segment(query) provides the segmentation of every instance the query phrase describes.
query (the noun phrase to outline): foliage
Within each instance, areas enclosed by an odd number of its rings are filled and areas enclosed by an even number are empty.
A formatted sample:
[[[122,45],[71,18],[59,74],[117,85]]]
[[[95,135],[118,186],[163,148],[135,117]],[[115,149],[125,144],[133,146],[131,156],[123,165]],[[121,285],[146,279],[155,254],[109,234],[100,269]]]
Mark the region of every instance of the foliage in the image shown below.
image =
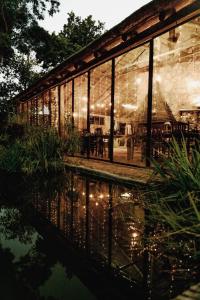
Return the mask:
[[[155,173],[159,174],[164,184],[158,185],[152,185],[150,193],[151,205],[150,203],[151,217],[157,222],[159,219],[162,223],[164,222],[170,229],[167,235],[186,234],[200,237],[200,151],[199,153],[200,146],[200,142],[196,141],[190,155],[187,150],[187,142],[183,139],[179,145],[174,138],[170,150],[170,156],[164,160],[163,166],[154,162],[155,169]]]
[[[164,158],[163,164],[158,163],[155,161],[153,161],[155,172],[159,174],[166,185],[175,190],[184,193],[188,191],[193,191],[200,190],[200,145],[199,141],[196,141],[191,151],[191,154],[188,153],[187,144],[186,140],[183,139],[180,144],[173,138],[170,148],[170,153],[169,158]]]
[[[3,0],[0,6],[0,38],[1,42],[0,49],[0,62],[1,70],[0,74],[1,78],[0,89],[0,113],[6,113],[14,110],[14,104],[12,100],[14,96],[28,87],[48,71],[101,35],[105,25],[99,21],[94,21],[90,15],[83,20],[72,12],[68,14],[67,22],[60,33],[56,34],[55,31],[51,34],[39,25],[38,21],[44,19],[44,14],[47,9],[51,16],[58,11],[59,5],[59,1],[51,0],[30,0],[26,1],[22,0]]]
[[[39,63],[41,63],[45,70],[55,66],[63,61],[76,52],[80,50],[87,45],[100,36],[101,36],[104,30],[104,25],[102,22],[93,20],[91,15],[90,15],[83,19],[79,16],[75,16],[74,12],[70,12],[68,15],[67,21],[62,30],[58,34],[52,33],[50,37],[44,32],[40,31],[39,34],[43,35],[43,41],[39,44],[36,40],[33,44],[34,46],[34,50]],[[35,37],[33,34],[33,40]]]
[[[58,172],[64,170],[63,157],[63,145],[62,141],[55,130],[50,128],[46,129],[42,128],[28,127],[24,129],[24,134],[23,138],[19,139],[15,136],[13,138],[9,136],[9,143],[5,146],[1,145],[0,150],[0,170],[6,171],[8,173],[13,173],[20,172],[30,175],[36,173],[53,173]],[[4,140],[2,135],[0,140]]]
[[[27,131],[24,142],[26,149],[26,155],[22,167],[22,171],[28,174],[31,174],[35,172],[43,172],[48,173],[60,171],[64,169],[63,158],[63,147],[62,142],[58,134],[54,129],[50,128],[46,129],[42,129],[41,127],[30,127]]]
[[[22,51],[25,55],[27,50],[29,52],[26,41],[26,32],[36,24],[37,24],[37,20],[41,20],[44,19],[44,14],[47,10],[51,16],[58,11],[59,5],[59,1],[53,0],[16,0],[2,0],[0,4],[0,41],[1,39],[0,54],[1,61],[3,64],[4,59],[8,59],[12,57],[14,53],[14,49]]]
[[[25,151],[24,146],[21,142],[17,140],[15,143],[10,146],[6,147],[1,147],[0,150],[0,170],[4,170],[9,173],[14,173],[19,172],[21,171],[21,167],[23,164],[24,159],[25,155]]]
[[[66,136],[64,144],[65,153],[70,155],[74,155],[75,153],[79,152],[80,148],[81,141],[80,138],[80,133],[79,133],[77,128],[70,122],[66,122],[65,126]]]

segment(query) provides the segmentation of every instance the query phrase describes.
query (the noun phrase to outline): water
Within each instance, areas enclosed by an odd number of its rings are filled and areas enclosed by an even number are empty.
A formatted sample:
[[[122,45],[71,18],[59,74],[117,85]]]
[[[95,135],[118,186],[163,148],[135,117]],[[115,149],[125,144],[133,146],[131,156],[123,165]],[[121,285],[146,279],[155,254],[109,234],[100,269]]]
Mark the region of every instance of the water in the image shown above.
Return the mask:
[[[160,299],[170,299],[199,278],[199,264],[194,255],[198,251],[196,242],[192,240],[186,241],[181,240],[165,241],[159,239],[159,235],[165,228],[159,224],[149,226],[146,222],[148,212],[145,208],[145,200],[141,188],[119,185],[68,171],[67,176],[46,180],[42,179],[19,185],[13,190],[11,186],[2,193],[6,200],[2,201],[0,213],[0,249],[1,269],[0,273],[1,299],[5,300],[9,299],[60,300],[68,299],[72,300],[113,299]]]

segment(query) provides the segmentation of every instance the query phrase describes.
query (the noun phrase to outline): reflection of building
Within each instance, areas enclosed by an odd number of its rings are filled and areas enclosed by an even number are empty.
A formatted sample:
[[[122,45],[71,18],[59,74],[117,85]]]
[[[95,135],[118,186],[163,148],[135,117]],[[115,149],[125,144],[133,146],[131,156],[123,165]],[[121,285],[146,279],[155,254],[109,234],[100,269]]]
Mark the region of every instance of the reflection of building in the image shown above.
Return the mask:
[[[96,158],[143,166],[149,163],[148,157],[156,151],[150,137],[159,142],[156,146],[162,154],[166,154],[165,144],[169,142],[173,134],[178,138],[183,132],[187,138],[191,132],[199,136],[200,124],[199,112],[200,100],[200,82],[199,78],[200,66],[200,19],[199,15],[200,5],[198,1],[175,0],[159,1],[155,0],[131,15],[121,23],[84,49],[56,68],[48,75],[17,97],[20,114],[27,114],[27,119],[31,124],[50,125],[59,129],[60,133],[64,136],[65,120],[71,120],[80,132],[87,151],[83,151],[82,155],[89,155]],[[44,107],[49,109],[46,115]]]

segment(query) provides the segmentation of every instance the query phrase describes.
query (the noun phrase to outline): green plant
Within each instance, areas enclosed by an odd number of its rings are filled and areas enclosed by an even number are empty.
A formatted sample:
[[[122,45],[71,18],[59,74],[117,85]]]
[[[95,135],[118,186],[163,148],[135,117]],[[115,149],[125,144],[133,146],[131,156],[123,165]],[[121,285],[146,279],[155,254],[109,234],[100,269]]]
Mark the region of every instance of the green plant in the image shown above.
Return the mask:
[[[150,210],[150,218],[157,222],[158,220],[166,225],[169,229],[165,236],[177,235],[178,234],[191,235],[196,237],[200,235],[200,151],[199,153],[200,145],[200,141],[195,141],[193,148],[190,153],[187,150],[187,143],[184,138],[180,144],[174,139],[173,140],[170,147],[170,156],[164,160],[163,164],[161,165],[154,161],[153,163],[155,168],[155,174],[160,176],[162,180],[159,185],[152,184],[148,193],[150,200],[148,207]]]
[[[65,153],[69,155],[73,155],[78,152],[80,151],[80,143],[81,145],[80,133],[79,133],[77,128],[70,122],[67,122],[67,120],[65,126],[66,136],[64,144]]]
[[[13,173],[20,172],[27,174],[42,173],[53,173],[58,172],[64,170],[63,156],[64,150],[63,143],[55,129],[50,128],[46,129],[45,128],[37,127],[30,126],[25,128],[22,138],[18,139],[17,138],[13,139],[10,138],[8,143],[3,143],[6,145],[0,145],[0,169],[9,173]]]
[[[7,172],[8,173],[14,173],[19,172],[21,171],[21,167],[23,163],[25,155],[25,151],[24,146],[21,142],[17,140],[15,143],[7,147],[0,146],[0,169]]]
[[[63,156],[63,143],[61,139],[55,129],[51,128],[46,129],[39,127],[28,127],[23,142],[26,149],[26,156],[23,162],[22,168],[23,172],[30,174],[37,172],[42,172],[47,173],[56,172],[60,171],[64,169]]]
[[[196,141],[193,148],[192,147],[191,153],[188,153],[186,139],[185,141],[184,137],[179,145],[174,137],[170,146],[170,154],[168,158],[164,158],[162,165],[154,160],[153,162],[154,170],[154,175],[159,173],[161,180],[165,182],[165,186],[169,186],[172,190],[181,191],[182,193],[186,193],[189,191],[199,191],[200,189],[200,142]]]

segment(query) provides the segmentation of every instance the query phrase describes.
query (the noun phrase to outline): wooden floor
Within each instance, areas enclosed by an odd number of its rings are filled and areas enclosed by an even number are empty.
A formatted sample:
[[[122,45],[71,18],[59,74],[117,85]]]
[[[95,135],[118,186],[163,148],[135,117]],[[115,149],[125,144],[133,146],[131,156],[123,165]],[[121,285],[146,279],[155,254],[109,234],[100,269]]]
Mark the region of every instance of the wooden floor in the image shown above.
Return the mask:
[[[81,158],[77,157],[66,157],[65,159],[65,163],[67,167],[75,168],[75,169],[79,170],[84,171],[87,173],[93,174],[99,176],[103,178],[110,179],[123,182],[132,183],[138,183],[145,184],[149,181],[151,177],[153,172],[152,169],[135,167],[122,165],[114,163],[107,162],[90,159]]]

